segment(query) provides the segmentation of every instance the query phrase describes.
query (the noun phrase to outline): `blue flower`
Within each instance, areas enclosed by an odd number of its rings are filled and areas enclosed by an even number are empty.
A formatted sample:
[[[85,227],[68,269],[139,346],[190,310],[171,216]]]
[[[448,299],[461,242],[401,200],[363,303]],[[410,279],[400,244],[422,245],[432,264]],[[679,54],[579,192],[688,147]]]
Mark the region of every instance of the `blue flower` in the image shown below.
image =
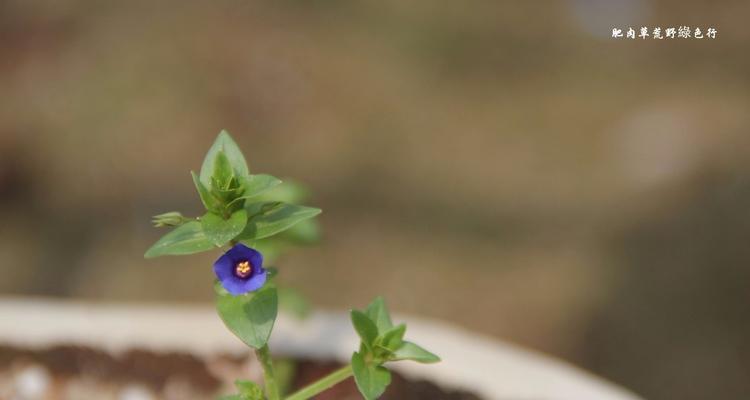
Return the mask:
[[[236,244],[218,259],[214,262],[214,272],[224,288],[233,295],[240,295],[257,290],[263,286],[267,278],[267,271],[262,267],[263,261],[263,257],[261,253],[254,249],[241,244]]]

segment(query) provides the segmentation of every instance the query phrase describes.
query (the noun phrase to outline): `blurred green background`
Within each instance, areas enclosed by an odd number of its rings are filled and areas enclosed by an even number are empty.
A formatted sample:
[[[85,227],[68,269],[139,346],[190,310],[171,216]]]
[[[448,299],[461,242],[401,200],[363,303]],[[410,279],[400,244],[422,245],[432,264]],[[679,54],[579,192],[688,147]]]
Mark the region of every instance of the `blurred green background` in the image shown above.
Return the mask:
[[[322,245],[294,251],[280,262],[282,281],[306,294],[317,306],[338,309],[362,305],[382,293],[395,311],[439,318],[561,357],[624,385],[651,399],[745,399],[750,390],[750,72],[750,2],[587,0],[511,2],[471,1],[133,1],[126,2],[5,0],[0,8],[0,295],[42,295],[113,301],[210,302],[213,252],[190,257],[143,260],[143,251],[163,233],[149,226],[150,215],[177,209],[194,216],[201,209],[188,172],[196,169],[218,131],[228,128],[245,152],[253,171],[295,178],[313,190],[308,204],[324,208]],[[612,40],[612,27],[683,25],[718,28],[716,40]]]

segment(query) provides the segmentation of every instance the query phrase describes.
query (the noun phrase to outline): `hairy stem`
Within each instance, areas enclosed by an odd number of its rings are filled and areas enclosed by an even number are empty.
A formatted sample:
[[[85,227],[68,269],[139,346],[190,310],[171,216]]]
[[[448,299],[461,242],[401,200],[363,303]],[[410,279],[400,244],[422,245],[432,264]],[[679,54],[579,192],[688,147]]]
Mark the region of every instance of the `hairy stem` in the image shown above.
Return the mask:
[[[264,375],[264,383],[266,394],[268,400],[280,400],[279,389],[275,377],[269,348],[267,344],[262,347],[262,348],[255,350],[256,355],[262,366]]]
[[[348,365],[335,371],[315,382],[301,389],[287,397],[285,400],[306,400],[326,390],[350,377],[353,373],[351,365]]]

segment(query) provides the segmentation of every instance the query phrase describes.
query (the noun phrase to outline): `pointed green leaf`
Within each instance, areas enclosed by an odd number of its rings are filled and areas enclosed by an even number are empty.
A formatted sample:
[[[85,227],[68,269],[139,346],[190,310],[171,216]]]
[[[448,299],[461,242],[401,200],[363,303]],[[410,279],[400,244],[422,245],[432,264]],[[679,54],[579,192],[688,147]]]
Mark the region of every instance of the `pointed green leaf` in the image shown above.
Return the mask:
[[[235,174],[229,160],[224,151],[218,151],[214,160],[214,171],[212,177],[212,185],[214,189],[226,190],[229,189],[230,183]]]
[[[393,324],[383,298],[379,296],[368,305],[365,312],[370,319],[375,322],[379,333],[382,334],[393,328]]]
[[[406,324],[399,324],[399,325],[391,329],[383,334],[380,343],[384,348],[392,352],[399,348],[402,344],[406,329]]]
[[[263,193],[258,198],[259,201],[279,201],[292,204],[299,204],[304,201],[309,197],[309,190],[303,185],[290,179],[284,179],[283,183]]]
[[[146,258],[150,258],[167,255],[178,255],[191,254],[209,250],[215,248],[214,244],[208,239],[204,233],[200,221],[190,221],[176,228],[159,239],[144,255]]]
[[[228,329],[247,345],[256,349],[263,347],[268,341],[277,315],[278,307],[277,291],[274,285],[266,284],[262,289],[244,295],[234,296],[223,290],[217,290],[216,308],[221,318]]]
[[[197,191],[202,202],[207,211],[217,211],[219,203],[217,199],[212,195],[208,189],[200,180],[198,176],[195,172],[191,171],[192,178]]]
[[[366,363],[363,356],[360,353],[354,352],[351,359],[352,368],[356,384],[360,392],[366,400],[374,400],[381,396],[391,381],[391,374],[384,366],[378,366]]]
[[[253,197],[261,194],[277,186],[283,182],[274,176],[263,174],[257,174],[255,175],[251,175],[243,180],[243,185],[244,189],[242,197],[247,198]]]
[[[264,203],[253,203],[245,207],[250,217],[246,227],[239,237],[242,240],[256,240],[268,237],[276,234],[288,229],[301,221],[314,217],[320,213],[320,209],[289,204],[278,202],[266,202]]]
[[[218,199],[220,204],[231,204],[235,202],[241,194],[242,189],[236,177],[231,177],[225,189],[221,186],[225,184],[220,183],[213,177],[211,177],[212,187],[210,191],[213,196]],[[242,208],[240,204],[235,203],[238,207],[235,208]]]
[[[232,214],[229,219],[225,220],[220,216],[211,212],[205,214],[201,219],[202,227],[206,237],[217,246],[222,246],[234,238],[243,231],[247,222],[247,212],[243,209]]]
[[[257,197],[271,189],[275,186],[281,184],[282,181],[270,175],[262,174],[251,175],[243,180],[243,182],[236,192],[236,194],[231,201],[230,206],[235,204],[240,205],[239,201]]]
[[[320,240],[320,231],[319,224],[313,219],[310,219],[301,221],[293,226],[284,233],[285,237],[294,244],[313,244]]]
[[[214,174],[214,162],[216,155],[219,151],[223,151],[228,159],[236,176],[241,177],[246,177],[249,173],[249,169],[241,151],[227,131],[222,130],[209,150],[204,159],[200,173],[200,180],[206,187],[210,187],[211,183],[211,178]]]
[[[352,310],[350,315],[353,326],[364,344],[371,350],[378,335],[378,331],[374,322],[366,315],[360,311],[356,310]]]
[[[394,351],[390,360],[394,361],[403,360],[410,360],[422,363],[432,363],[439,362],[440,358],[436,355],[413,343],[412,342],[404,341],[400,347],[395,351]]]

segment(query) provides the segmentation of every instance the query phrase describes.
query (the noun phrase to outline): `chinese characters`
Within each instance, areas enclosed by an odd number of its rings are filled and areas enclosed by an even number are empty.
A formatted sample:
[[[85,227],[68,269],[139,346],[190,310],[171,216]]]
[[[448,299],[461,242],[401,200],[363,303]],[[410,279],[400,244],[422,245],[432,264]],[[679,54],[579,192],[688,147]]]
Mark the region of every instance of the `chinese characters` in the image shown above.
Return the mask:
[[[619,38],[636,39],[654,39],[658,40],[669,39],[715,39],[718,33],[717,28],[709,27],[703,30],[699,27],[692,28],[688,26],[681,26],[677,27],[669,27],[662,29],[662,27],[642,27],[637,31],[632,27],[628,27],[627,31],[620,28],[612,28],[612,38],[619,39]]]

